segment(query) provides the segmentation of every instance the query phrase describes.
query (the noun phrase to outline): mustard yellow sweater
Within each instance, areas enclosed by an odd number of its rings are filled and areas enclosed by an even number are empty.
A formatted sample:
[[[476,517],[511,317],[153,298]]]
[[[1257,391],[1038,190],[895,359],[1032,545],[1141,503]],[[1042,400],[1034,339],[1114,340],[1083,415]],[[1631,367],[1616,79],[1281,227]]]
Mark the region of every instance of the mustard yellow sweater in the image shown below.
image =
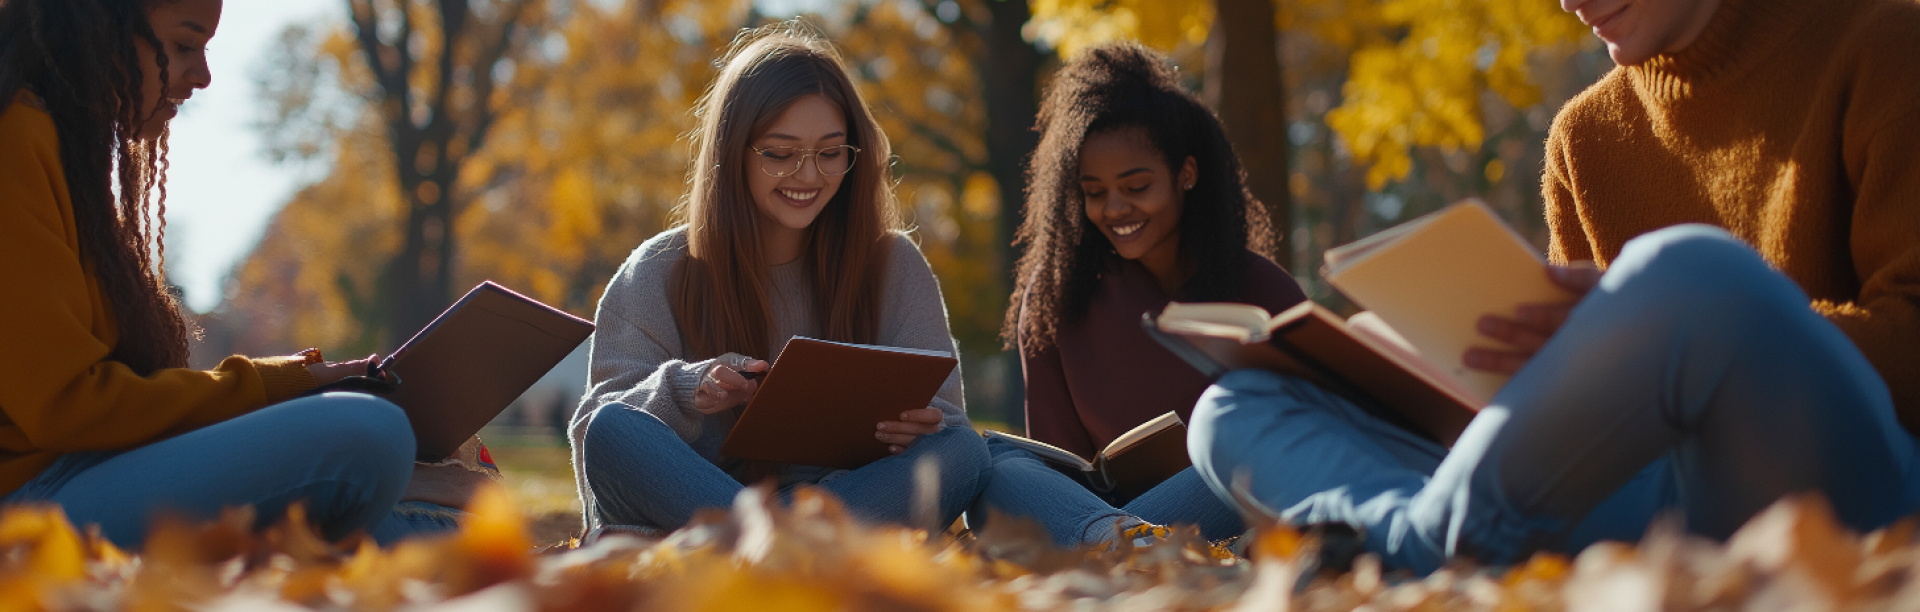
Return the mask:
[[[118,337],[114,316],[90,270],[82,262],[72,206],[59,155],[54,123],[30,94],[23,94],[0,115],[0,289],[6,297],[0,300],[0,496],[16,490],[50,465],[61,453],[131,448],[240,415],[314,387],[314,378],[296,358],[228,358],[212,371],[166,369],[143,378],[121,364],[106,360]]]
[[[1848,334],[1890,387],[1899,418],[1908,431],[1920,432],[1920,3],[1915,0],[1725,0],[1699,39],[1683,51],[1612,71],[1562,109],[1549,136],[1543,185],[1553,261],[1592,260],[1604,265],[1617,256],[1626,240],[1661,227],[1690,222],[1718,225],[1746,241],[1813,298],[1811,306]]]

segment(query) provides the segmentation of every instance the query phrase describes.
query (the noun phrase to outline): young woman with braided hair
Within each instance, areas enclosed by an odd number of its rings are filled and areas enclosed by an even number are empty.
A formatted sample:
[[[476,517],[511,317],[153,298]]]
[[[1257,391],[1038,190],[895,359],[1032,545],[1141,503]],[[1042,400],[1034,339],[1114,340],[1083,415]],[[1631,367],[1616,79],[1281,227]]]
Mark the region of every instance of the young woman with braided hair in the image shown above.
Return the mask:
[[[0,140],[0,282],[9,295],[0,310],[0,502],[57,502],[77,524],[99,524],[105,536],[122,546],[139,546],[151,517],[162,511],[202,519],[230,506],[253,505],[262,526],[279,520],[292,502],[305,503],[309,519],[330,539],[370,529],[383,541],[451,524],[448,513],[395,512],[413,473],[414,443],[407,420],[396,406],[371,396],[337,393],[294,399],[318,386],[364,370],[365,360],[326,364],[315,351],[287,357],[230,357],[208,372],[187,369],[189,325],[163,277],[157,246],[164,231],[167,125],[183,101],[212,82],[204,51],[221,18],[221,0],[5,0],[0,6]]]

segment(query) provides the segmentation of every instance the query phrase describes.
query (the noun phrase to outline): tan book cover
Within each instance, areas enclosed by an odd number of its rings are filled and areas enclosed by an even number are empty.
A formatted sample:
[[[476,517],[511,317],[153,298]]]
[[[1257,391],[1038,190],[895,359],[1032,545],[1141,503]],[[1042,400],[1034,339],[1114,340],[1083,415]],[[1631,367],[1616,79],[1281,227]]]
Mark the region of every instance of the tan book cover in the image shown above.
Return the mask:
[[[1133,428],[1115,439],[1090,459],[1038,440],[996,431],[987,431],[989,438],[999,438],[1031,452],[1042,459],[1066,469],[1081,472],[1081,477],[1093,490],[1112,493],[1124,499],[1136,497],[1190,466],[1192,462],[1187,450],[1185,425],[1175,412],[1168,412]]]
[[[877,422],[898,420],[903,411],[927,407],[959,362],[946,352],[864,345],[793,337],[778,356],[721,447],[721,454],[734,458],[846,469],[857,468],[889,455],[887,444],[875,438]]]
[[[1335,287],[1400,332],[1415,353],[1470,390],[1484,403],[1508,381],[1505,375],[1468,369],[1461,358],[1469,347],[1503,348],[1499,342],[1481,335],[1475,327],[1480,316],[1491,313],[1513,317],[1519,304],[1565,302],[1579,299],[1548,280],[1544,258],[1482,203],[1468,200],[1326,253],[1324,277]]]
[[[404,409],[415,433],[418,459],[434,463],[449,456],[591,335],[594,324],[487,281],[477,286],[381,362],[379,371],[399,385],[392,393],[382,395]]]
[[[1310,300],[1273,316],[1252,305],[1232,303],[1171,303],[1159,315],[1144,320],[1147,332],[1200,371],[1216,376],[1234,369],[1262,368],[1308,379],[1353,401],[1374,414],[1450,446],[1485,401],[1418,356],[1389,328],[1365,312],[1347,321]]]

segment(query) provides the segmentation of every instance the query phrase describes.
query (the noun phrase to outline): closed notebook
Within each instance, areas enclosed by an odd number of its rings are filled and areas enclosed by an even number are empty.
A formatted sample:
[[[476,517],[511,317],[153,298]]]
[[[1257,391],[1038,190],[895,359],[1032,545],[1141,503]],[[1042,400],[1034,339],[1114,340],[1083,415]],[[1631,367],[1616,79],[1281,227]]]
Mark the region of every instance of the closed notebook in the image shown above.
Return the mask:
[[[445,459],[591,335],[593,324],[488,281],[478,285],[380,363],[379,371],[400,384],[394,392],[385,396],[404,410],[415,433],[418,459],[431,462]]]
[[[958,363],[950,353],[907,348],[863,345],[794,337],[787,343],[722,445],[721,454],[733,458],[846,469],[857,468],[890,455],[887,444],[875,438],[877,423],[898,420],[903,411],[927,407]]]

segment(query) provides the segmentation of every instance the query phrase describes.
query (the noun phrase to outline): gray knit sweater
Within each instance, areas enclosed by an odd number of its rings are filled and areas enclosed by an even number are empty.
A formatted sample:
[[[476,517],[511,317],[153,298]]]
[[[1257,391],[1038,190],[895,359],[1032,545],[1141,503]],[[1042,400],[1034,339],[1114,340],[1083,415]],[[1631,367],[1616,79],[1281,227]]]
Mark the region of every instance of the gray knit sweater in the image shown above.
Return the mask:
[[[617,403],[655,416],[670,427],[700,455],[739,478],[745,465],[722,458],[718,451],[735,421],[731,410],[705,416],[695,409],[693,395],[707,370],[724,357],[691,362],[671,309],[667,283],[676,265],[688,254],[684,226],[663,232],[639,245],[614,275],[600,301],[595,321],[597,328],[590,341],[589,383],[573,419],[574,461],[589,530],[600,523],[580,466],[584,417],[600,406]],[[905,234],[894,235],[882,292],[883,305],[877,344],[958,353],[949,329],[943,297],[926,259]],[[770,295],[774,317],[770,346],[783,347],[792,336],[821,337],[812,309],[812,290],[800,261],[773,267]],[[930,404],[946,413],[947,427],[971,427],[964,410],[960,370],[956,367]],[[781,485],[816,481],[828,475],[829,469],[786,465],[780,471]],[[772,362],[778,355],[749,355]]]

